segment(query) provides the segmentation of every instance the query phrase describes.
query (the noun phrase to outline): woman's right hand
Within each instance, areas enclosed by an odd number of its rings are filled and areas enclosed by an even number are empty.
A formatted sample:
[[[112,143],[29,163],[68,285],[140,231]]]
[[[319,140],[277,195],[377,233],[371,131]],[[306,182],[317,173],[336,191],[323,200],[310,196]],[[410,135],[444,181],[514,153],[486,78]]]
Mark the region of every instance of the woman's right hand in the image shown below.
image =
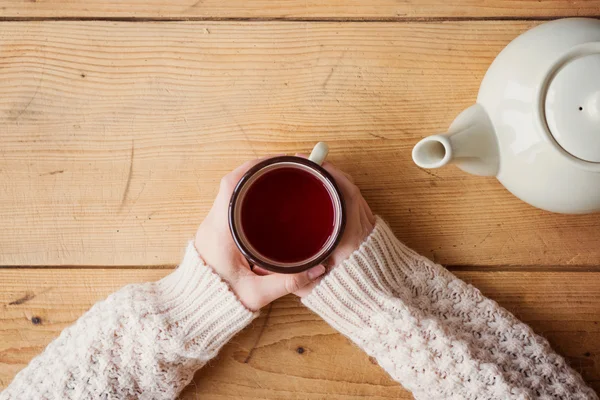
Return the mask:
[[[345,203],[346,223],[342,239],[332,254],[326,261],[329,270],[338,265],[360,247],[363,242],[369,235],[372,231],[375,225],[375,218],[359,189],[353,182],[352,177],[340,170],[329,162],[325,162],[323,166],[334,178],[341,192]],[[302,298],[309,294],[318,283],[317,281],[305,286],[294,293]]]
[[[239,299],[248,309],[255,311],[284,295],[294,292],[308,284],[326,271],[320,264],[306,271],[295,274],[271,274],[262,277],[257,268],[253,272],[248,262],[238,249],[232,237],[228,223],[228,212],[229,202],[235,187],[244,174],[261,160],[253,160],[244,164],[228,174],[222,179],[219,191],[211,209],[197,231],[194,244],[198,253],[205,263],[211,267],[223,280],[227,282]]]

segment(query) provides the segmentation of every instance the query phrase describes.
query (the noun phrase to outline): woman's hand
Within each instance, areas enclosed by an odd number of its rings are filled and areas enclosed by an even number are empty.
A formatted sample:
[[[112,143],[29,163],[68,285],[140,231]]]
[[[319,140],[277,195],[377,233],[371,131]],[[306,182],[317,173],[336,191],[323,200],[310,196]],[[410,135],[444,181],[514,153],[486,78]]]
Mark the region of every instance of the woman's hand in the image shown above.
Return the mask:
[[[250,310],[257,310],[280,297],[290,293],[296,292],[322,275],[325,271],[325,266],[319,265],[301,273],[285,275],[279,274],[272,274],[263,276],[256,274],[251,270],[247,260],[239,251],[234,242],[228,224],[228,208],[230,199],[236,184],[249,169],[261,160],[254,160],[244,164],[225,176],[221,181],[219,192],[209,213],[198,229],[195,239],[195,247],[201,257],[221,278],[227,282],[243,304]]]
[[[329,162],[325,162],[323,166],[333,177],[342,193],[345,202],[346,224],[344,232],[341,241],[326,262],[327,266],[334,267],[350,256],[361,244],[373,230],[375,223],[375,218],[357,186],[353,182],[353,178],[337,168]],[[307,296],[318,282],[314,282],[296,291],[295,294],[301,297]]]

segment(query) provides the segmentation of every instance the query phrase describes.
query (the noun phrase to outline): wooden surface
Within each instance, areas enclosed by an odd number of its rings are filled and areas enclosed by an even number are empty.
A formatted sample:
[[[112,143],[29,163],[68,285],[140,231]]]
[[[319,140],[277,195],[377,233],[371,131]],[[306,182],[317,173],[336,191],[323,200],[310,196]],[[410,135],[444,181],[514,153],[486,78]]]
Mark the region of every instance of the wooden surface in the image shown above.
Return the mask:
[[[474,101],[481,78],[497,53],[513,38],[538,22],[337,23],[271,22],[172,22],[166,23],[45,21],[41,22],[5,22],[0,33],[0,111],[3,133],[0,137],[0,216],[6,229],[0,230],[0,265],[93,266],[177,265],[183,244],[193,233],[212,202],[220,177],[246,159],[269,154],[307,151],[319,140],[328,141],[332,150],[330,159],[353,175],[374,210],[385,217],[402,240],[420,252],[444,264],[486,266],[519,265],[595,267],[600,257],[600,216],[559,216],[537,210],[513,197],[495,179],[470,176],[452,167],[434,171],[421,170],[410,160],[411,147],[423,136],[445,130],[456,115]]]
[[[183,398],[194,399],[199,392],[203,399],[231,399],[248,398],[283,399],[353,399],[363,397],[371,399],[411,398],[409,394],[393,381],[361,351],[300,304],[294,296],[288,296],[278,301],[248,328],[235,338],[220,354],[218,359],[199,372]],[[170,270],[112,269],[52,269],[36,270],[6,269],[0,271],[3,289],[0,293],[0,387],[6,386],[14,375],[54,337],[94,303],[127,283],[156,280],[167,274]],[[584,377],[598,391],[600,386],[600,272],[498,272],[462,271],[456,275],[478,287],[547,338],[551,343]],[[38,324],[31,323],[34,317],[39,318]]]
[[[519,18],[546,19],[559,17],[600,15],[600,2],[596,0],[460,0],[451,2],[440,0],[343,0],[261,0],[257,1],[237,0],[224,1],[220,0],[126,0],[122,1],[100,0],[74,1],[70,0],[1,0],[0,5],[0,16],[7,18],[44,18],[61,17],[173,19],[213,19],[236,18],[240,19],[255,18],[298,19],[309,20],[322,19],[389,20],[394,21],[417,18],[422,20],[458,18],[462,19],[485,18]]]
[[[178,263],[184,246],[209,208],[221,176],[245,160],[268,154],[306,152],[318,139],[330,142],[331,160],[352,174],[375,212],[387,219],[398,237],[433,260],[444,264],[546,336],[597,391],[600,385],[600,215],[562,216],[536,210],[514,198],[494,179],[469,176],[452,167],[433,171],[419,170],[410,159],[410,149],[423,136],[444,131],[458,113],[474,102],[482,76],[498,52],[517,35],[543,21],[564,16],[600,16],[600,1],[527,0],[397,1],[393,0],[305,1],[130,0],[124,1],[0,0],[0,385],[0,390],[53,338],[95,302],[127,283],[159,279]],[[199,372],[184,399],[408,399],[412,397],[355,347],[290,297],[285,297],[231,342],[214,362]]]

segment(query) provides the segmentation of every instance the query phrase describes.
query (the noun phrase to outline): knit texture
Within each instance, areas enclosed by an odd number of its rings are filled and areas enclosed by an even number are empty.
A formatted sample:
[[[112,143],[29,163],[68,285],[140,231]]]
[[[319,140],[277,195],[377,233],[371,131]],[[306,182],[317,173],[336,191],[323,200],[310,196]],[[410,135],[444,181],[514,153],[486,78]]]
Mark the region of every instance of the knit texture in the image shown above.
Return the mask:
[[[416,399],[541,399],[545,400],[598,399],[597,395],[585,385],[580,376],[567,365],[564,359],[553,352],[545,339],[534,334],[532,330],[495,302],[484,297],[480,291],[460,280],[442,267],[417,254],[398,241],[385,223],[378,217],[375,229],[361,247],[326,277],[302,302],[376,359],[381,366],[396,380],[413,393]]]
[[[181,265],[172,273],[156,283],[129,285],[95,305],[72,326],[66,329],[45,350],[17,375],[9,387],[0,394],[0,400],[67,399],[174,399],[191,380],[195,371],[216,355],[220,348],[236,333],[251,322],[256,315],[244,307],[217,274],[204,264],[190,242]]]

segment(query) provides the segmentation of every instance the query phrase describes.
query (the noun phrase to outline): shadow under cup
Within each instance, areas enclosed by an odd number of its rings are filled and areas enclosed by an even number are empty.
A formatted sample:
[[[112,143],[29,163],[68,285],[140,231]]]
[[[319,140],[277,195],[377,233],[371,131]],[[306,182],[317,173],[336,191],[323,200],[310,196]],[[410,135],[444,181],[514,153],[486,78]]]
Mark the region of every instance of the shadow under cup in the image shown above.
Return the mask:
[[[331,175],[319,165],[305,158],[290,156],[281,156],[262,161],[247,172],[239,182],[234,190],[229,207],[229,225],[236,245],[250,263],[270,271],[280,273],[295,273],[303,271],[321,263],[329,256],[341,239],[345,223],[344,205],[340,191]]]

